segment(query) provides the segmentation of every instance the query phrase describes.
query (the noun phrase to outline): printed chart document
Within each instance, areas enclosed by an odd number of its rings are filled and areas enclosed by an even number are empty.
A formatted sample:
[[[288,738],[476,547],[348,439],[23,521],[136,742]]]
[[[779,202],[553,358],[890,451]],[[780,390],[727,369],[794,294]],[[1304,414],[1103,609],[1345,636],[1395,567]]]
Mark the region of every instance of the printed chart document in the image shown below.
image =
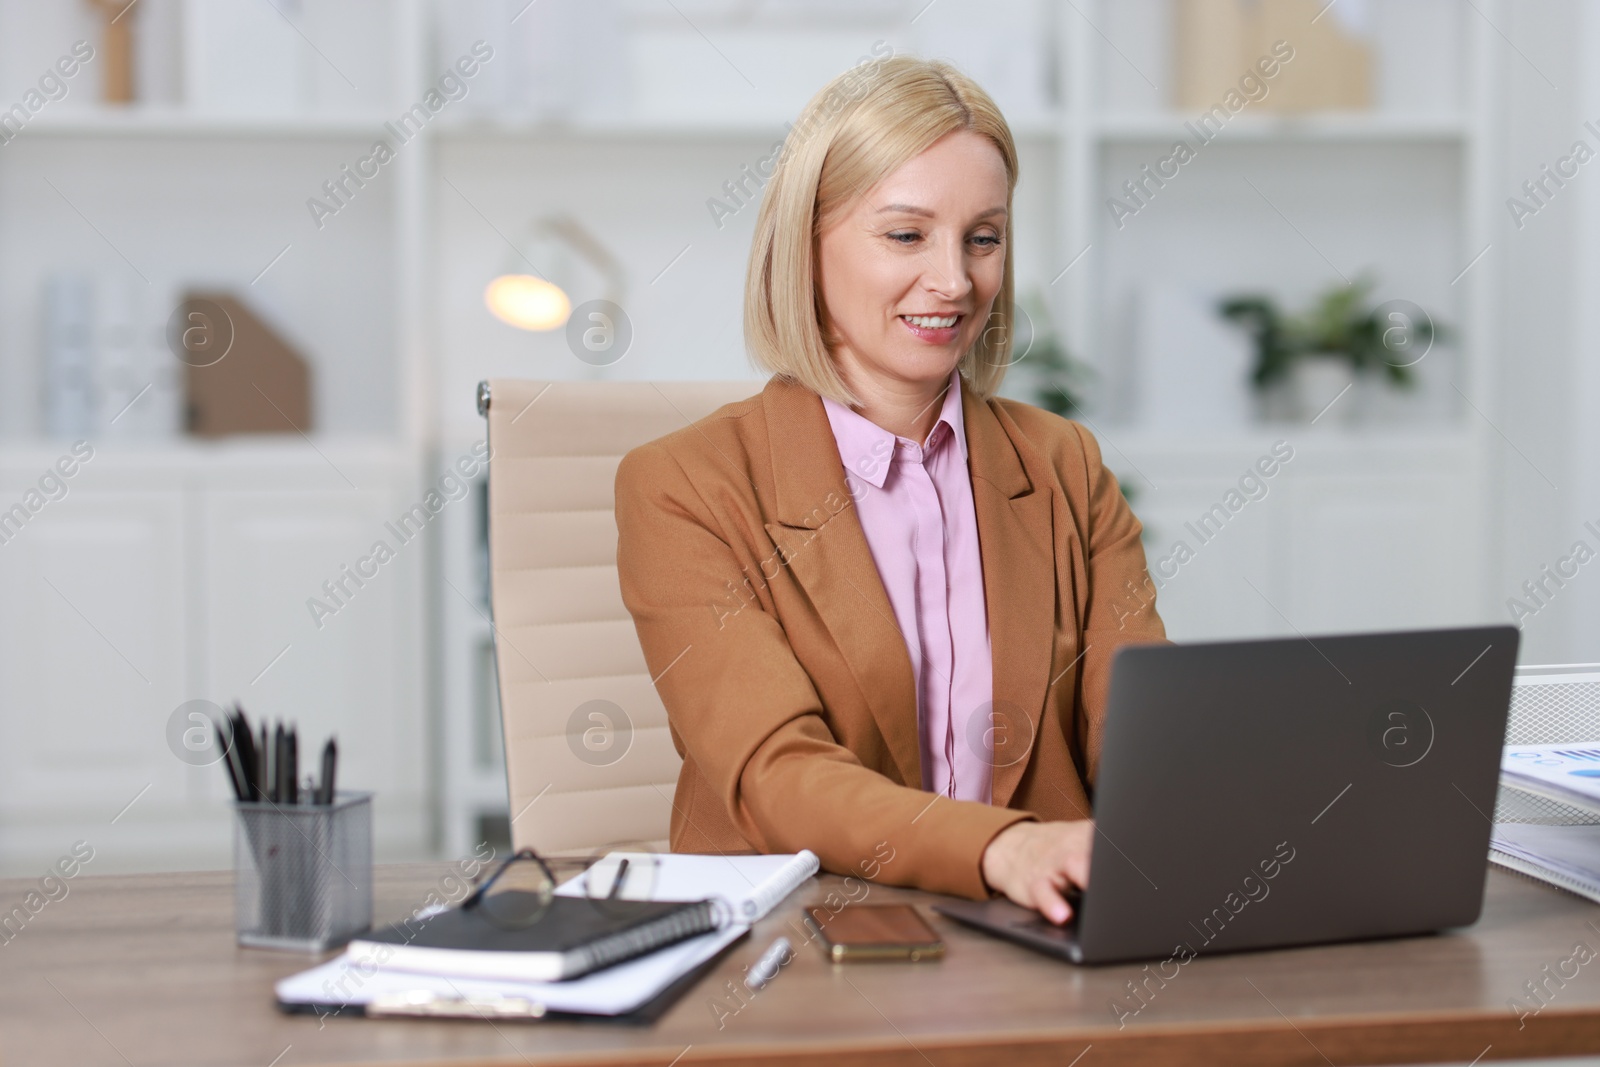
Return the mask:
[[[1517,788],[1571,805],[1600,811],[1600,740],[1563,744],[1531,746],[1507,746],[1504,750],[1501,770],[1502,780]]]

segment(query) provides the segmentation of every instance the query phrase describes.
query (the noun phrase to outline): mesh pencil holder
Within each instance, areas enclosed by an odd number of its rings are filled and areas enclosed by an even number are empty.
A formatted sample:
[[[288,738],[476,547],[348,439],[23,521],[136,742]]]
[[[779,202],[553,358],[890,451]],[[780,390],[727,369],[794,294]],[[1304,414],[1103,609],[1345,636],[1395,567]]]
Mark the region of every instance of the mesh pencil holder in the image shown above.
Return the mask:
[[[1600,739],[1600,664],[1519,667],[1515,674],[1505,745],[1569,744]],[[1548,825],[1586,825],[1600,823],[1600,813],[1544,797],[1501,782],[1493,821],[1500,823],[1532,823]]]
[[[371,792],[340,792],[331,805],[280,805],[267,802],[236,802],[234,846],[236,879],[235,902],[237,940],[240,945],[316,952],[340,946],[371,926],[372,914],[372,865]]]

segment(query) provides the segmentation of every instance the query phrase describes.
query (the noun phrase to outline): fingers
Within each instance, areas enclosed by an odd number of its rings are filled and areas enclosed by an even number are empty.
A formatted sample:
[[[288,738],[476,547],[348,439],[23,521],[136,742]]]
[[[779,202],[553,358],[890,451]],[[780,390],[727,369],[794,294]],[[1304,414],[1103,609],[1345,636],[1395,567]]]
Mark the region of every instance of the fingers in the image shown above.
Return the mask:
[[[1085,823],[1083,832],[1076,836],[1067,848],[1062,860],[1062,869],[1074,885],[1085,888],[1089,885],[1090,864],[1093,842],[1093,827],[1091,823]]]
[[[1036,871],[1005,890],[1005,895],[1015,903],[1039,913],[1052,922],[1060,925],[1069,920],[1073,911],[1054,882],[1054,876],[1045,871]]]
[[[1093,837],[1093,824],[1086,821],[1067,825],[1067,834],[1057,841],[1049,856],[1044,878],[1034,892],[1036,910],[1058,926],[1071,918],[1073,910],[1070,903],[1065,899],[1065,892],[1070,886],[1087,887],[1089,872],[1089,858]]]
[[[1072,909],[1060,891],[1048,883],[1041,883],[1036,890],[1032,906],[1042,915],[1056,925],[1065,924],[1072,917]]]
[[[1053,864],[1037,874],[1031,889],[1029,905],[1050,921],[1058,925],[1064,924],[1071,918],[1073,910],[1064,893],[1069,884],[1065,876],[1060,872],[1059,864]]]
[[[986,882],[1018,904],[1033,909],[1055,924],[1063,924],[1071,919],[1074,910],[1064,894],[1072,886],[1087,887],[1094,829],[1091,822],[1083,820],[1069,823],[1018,823],[996,838],[984,855],[984,874]]]

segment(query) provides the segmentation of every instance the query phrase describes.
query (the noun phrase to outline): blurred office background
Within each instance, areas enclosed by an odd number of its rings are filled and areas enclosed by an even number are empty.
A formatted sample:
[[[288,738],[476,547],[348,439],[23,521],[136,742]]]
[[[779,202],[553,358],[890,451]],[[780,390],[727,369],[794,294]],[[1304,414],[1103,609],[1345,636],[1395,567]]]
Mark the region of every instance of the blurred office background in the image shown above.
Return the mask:
[[[1022,158],[1013,229],[1022,357],[1005,391],[1085,418],[1144,521],[1163,614],[1175,639],[1518,621],[1524,663],[1600,660],[1600,366],[1591,350],[1600,262],[1600,83],[1600,12],[1575,0],[538,0],[116,0],[0,1],[0,205],[0,874],[31,874],[78,838],[94,843],[96,872],[230,864],[224,773],[185,757],[188,702],[232,703],[341,740],[341,786],[376,789],[379,860],[459,855],[504,832],[506,814],[487,602],[475,384],[485,378],[751,379],[741,340],[742,280],[763,164],[808,97],[833,75],[891,49],[949,58],[986,86],[1010,118]],[[527,277],[541,274],[576,304],[609,298],[632,333],[622,359],[587,360]],[[232,379],[200,374],[223,351]]]

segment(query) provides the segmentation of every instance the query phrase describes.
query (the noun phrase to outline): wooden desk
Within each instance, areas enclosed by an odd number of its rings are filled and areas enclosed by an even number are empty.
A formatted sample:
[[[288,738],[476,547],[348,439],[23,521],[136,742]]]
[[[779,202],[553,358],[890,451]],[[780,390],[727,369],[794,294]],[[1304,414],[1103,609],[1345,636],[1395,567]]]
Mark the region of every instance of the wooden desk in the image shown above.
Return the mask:
[[[67,897],[44,907],[0,952],[0,1061],[8,1067],[209,1065],[213,1067],[302,1067],[309,1064],[692,1064],[697,1062],[961,1067],[983,1063],[1100,1067],[1116,1064],[1354,1064],[1509,1058],[1600,1050],[1600,957],[1587,964],[1522,1025],[1507,1004],[1545,967],[1569,958],[1578,941],[1600,951],[1600,907],[1494,868],[1483,919],[1466,932],[1396,941],[1267,952],[1189,961],[1120,1031],[1110,1005],[1139,967],[1078,968],[975,934],[935,917],[950,947],[942,963],[829,965],[814,945],[805,945],[767,988],[738,1009],[725,990],[780,932],[790,933],[802,901],[817,902],[840,881],[825,877],[765,920],[654,1027],[346,1019],[280,1015],[273,1006],[272,983],[316,960],[234,946],[230,872],[76,878]],[[387,920],[407,914],[437,885],[445,866],[381,867],[376,873],[377,915]],[[925,894],[872,886],[868,901],[931,901]],[[31,883],[0,881],[0,905],[20,902]],[[720,1030],[712,999],[724,1001]]]

